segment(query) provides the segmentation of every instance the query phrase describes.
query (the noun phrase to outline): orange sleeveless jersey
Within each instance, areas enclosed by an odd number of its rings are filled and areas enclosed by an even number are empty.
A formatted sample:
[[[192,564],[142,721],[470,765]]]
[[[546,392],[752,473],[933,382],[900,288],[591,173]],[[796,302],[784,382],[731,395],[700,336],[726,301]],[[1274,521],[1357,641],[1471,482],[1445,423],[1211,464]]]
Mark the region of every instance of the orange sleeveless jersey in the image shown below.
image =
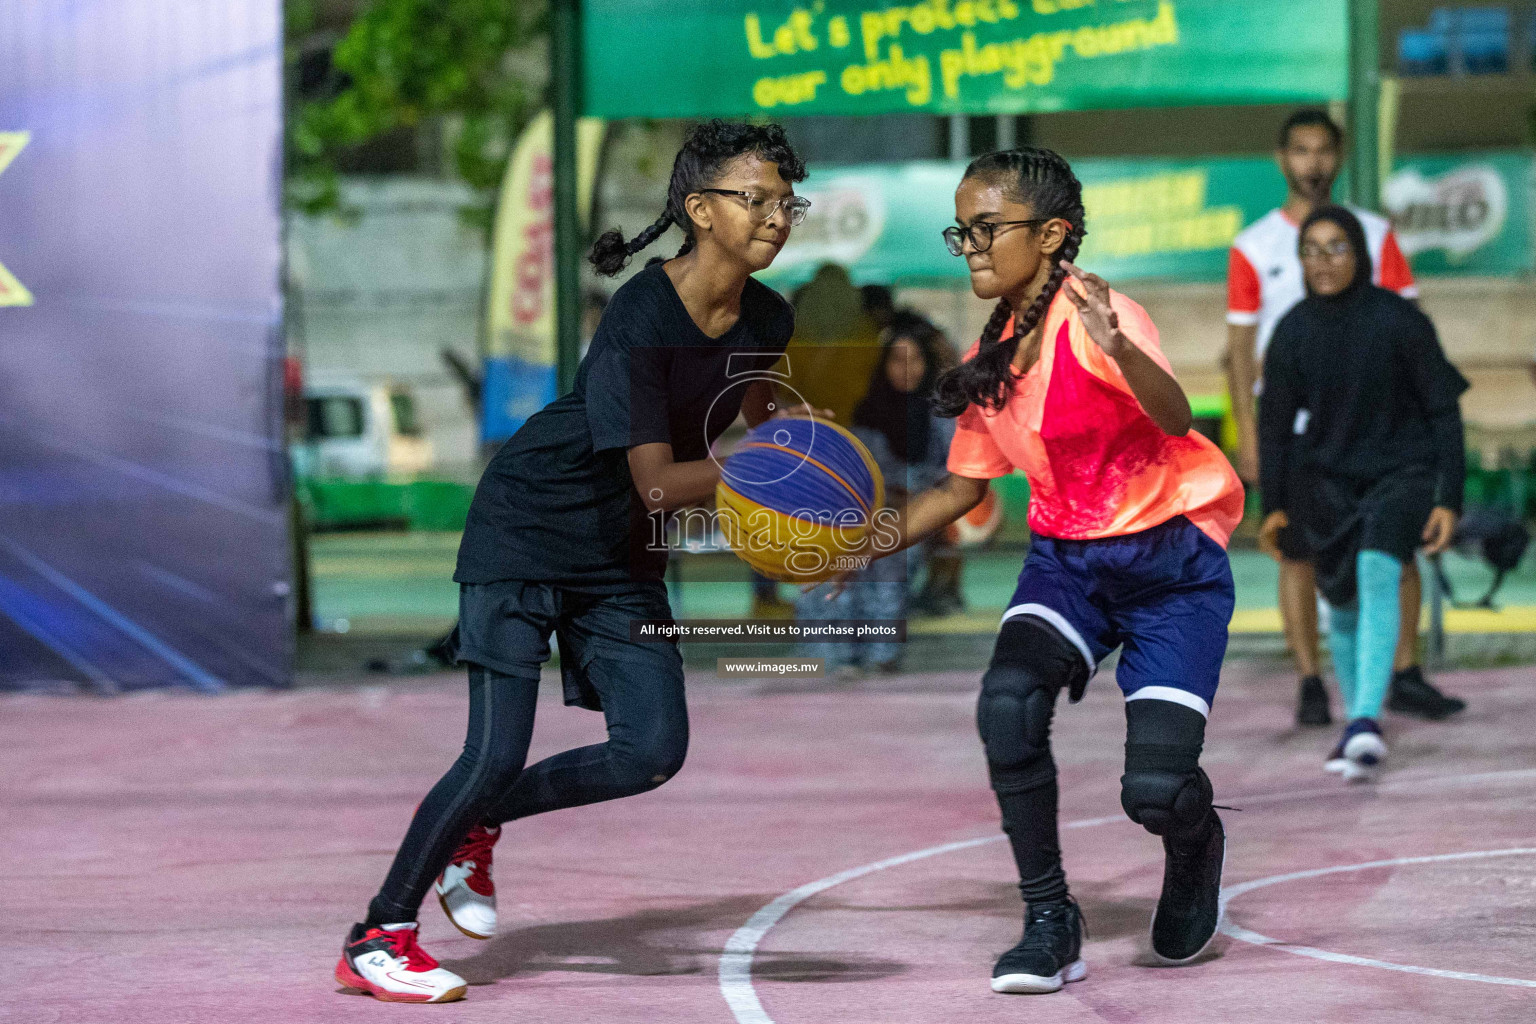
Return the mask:
[[[958,476],[991,479],[1022,468],[1030,483],[1029,527],[1037,534],[1062,539],[1093,539],[1119,536],[1144,531],[1182,514],[1224,548],[1243,513],[1244,489],[1227,459],[1211,441],[1192,431],[1185,438],[1166,435],[1143,411],[1116,363],[1090,338],[1077,309],[1065,295],[1057,294],[1047,314],[1039,358],[1026,374],[1016,375],[1006,405],[995,414],[972,405],[958,418],[947,469]],[[1110,293],[1122,333],[1164,369],[1173,372],[1159,345],[1157,329],[1141,306],[1117,292]],[[969,361],[979,349],[979,340],[964,356]],[[1010,319],[1003,336],[1014,328]]]

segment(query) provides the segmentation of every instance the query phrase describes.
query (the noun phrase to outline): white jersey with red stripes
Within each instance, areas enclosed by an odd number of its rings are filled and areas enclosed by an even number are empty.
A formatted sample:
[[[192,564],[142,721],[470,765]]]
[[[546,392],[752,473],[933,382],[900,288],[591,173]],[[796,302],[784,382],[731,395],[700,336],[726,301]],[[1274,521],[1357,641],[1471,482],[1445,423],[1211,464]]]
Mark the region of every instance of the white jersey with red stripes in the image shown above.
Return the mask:
[[[1256,361],[1261,369],[1263,357],[1277,324],[1290,309],[1305,297],[1305,286],[1298,251],[1300,225],[1277,208],[1238,233],[1229,254],[1227,323],[1257,326]],[[1350,210],[1360,219],[1371,254],[1374,283],[1410,299],[1418,292],[1411,271],[1386,217],[1350,206]]]

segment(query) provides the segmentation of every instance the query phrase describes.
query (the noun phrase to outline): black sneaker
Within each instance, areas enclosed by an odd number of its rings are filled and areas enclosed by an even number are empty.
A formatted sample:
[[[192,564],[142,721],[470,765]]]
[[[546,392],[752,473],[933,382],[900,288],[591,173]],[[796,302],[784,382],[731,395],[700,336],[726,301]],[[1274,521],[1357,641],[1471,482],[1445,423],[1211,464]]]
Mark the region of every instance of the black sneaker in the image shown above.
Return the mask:
[[[1394,673],[1390,684],[1385,707],[1395,712],[1434,721],[1442,720],[1466,709],[1466,701],[1446,695],[1426,681],[1418,665]]]
[[[1213,809],[1210,813],[1212,825],[1205,839],[1193,852],[1179,852],[1168,837],[1164,837],[1165,871],[1162,893],[1151,924],[1151,942],[1154,953],[1166,964],[1174,965],[1187,963],[1199,956],[1214,938],[1220,919],[1220,887],[1226,847],[1224,831],[1219,815]]]
[[[1323,726],[1331,724],[1328,693],[1321,677],[1317,675],[1311,675],[1301,678],[1296,719],[1299,726]]]
[[[1058,900],[1030,902],[1027,906],[1023,936],[1018,944],[1002,956],[995,965],[991,985],[993,992],[1014,994],[1047,993],[1059,990],[1064,983],[1082,980],[1086,974],[1086,962],[1080,958],[1083,929],[1082,915],[1076,901],[1069,896]]]

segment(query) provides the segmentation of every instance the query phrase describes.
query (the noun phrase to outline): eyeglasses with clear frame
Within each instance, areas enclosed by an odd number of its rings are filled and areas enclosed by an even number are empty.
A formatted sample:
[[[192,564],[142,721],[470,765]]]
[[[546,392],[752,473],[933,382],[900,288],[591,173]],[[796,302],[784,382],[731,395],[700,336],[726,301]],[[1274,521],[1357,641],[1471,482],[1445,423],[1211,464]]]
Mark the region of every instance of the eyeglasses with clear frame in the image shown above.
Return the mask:
[[[942,233],[946,246],[951,255],[958,257],[965,255],[964,244],[968,237],[975,253],[985,252],[992,246],[997,227],[1021,225],[1040,225],[1048,222],[1051,218],[1011,221],[977,221],[967,227],[953,226],[944,229]]]
[[[702,188],[698,192],[740,197],[746,200],[747,212],[753,223],[763,223],[771,219],[778,210],[784,210],[791,226],[797,226],[803,222],[812,204],[810,200],[802,196],[790,195],[774,200],[748,191],[714,188]]]
[[[1300,247],[1300,258],[1305,259],[1314,259],[1325,258],[1335,262],[1339,261],[1352,252],[1352,247],[1348,241],[1343,239],[1339,239],[1324,246],[1309,242],[1303,243]]]

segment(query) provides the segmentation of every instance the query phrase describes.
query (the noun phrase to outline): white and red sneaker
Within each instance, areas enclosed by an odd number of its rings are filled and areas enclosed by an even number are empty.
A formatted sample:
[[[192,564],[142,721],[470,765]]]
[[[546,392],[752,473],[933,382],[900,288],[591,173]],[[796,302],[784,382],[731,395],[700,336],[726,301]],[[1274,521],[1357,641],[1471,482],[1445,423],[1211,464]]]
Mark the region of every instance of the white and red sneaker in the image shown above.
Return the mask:
[[[463,978],[439,966],[438,961],[425,952],[418,944],[416,923],[371,928],[364,924],[356,924],[349,935],[334,973],[337,981],[345,987],[360,990],[384,1001],[439,1003],[463,999],[468,985]]]
[[[471,830],[433,887],[443,909],[453,924],[464,934],[472,938],[485,940],[494,936],[497,925],[495,888],[491,876],[492,848],[499,838],[501,828],[489,829],[477,824]]]

